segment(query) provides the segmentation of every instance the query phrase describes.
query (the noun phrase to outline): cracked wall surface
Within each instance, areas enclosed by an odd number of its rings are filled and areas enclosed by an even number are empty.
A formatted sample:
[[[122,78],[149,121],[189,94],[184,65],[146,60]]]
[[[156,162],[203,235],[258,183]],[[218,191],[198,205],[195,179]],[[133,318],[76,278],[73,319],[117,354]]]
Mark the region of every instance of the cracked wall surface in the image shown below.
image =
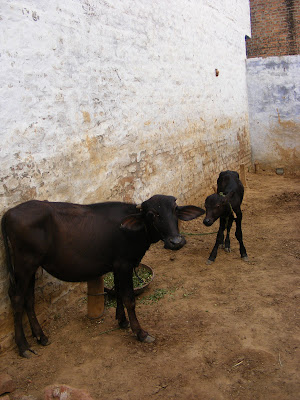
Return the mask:
[[[0,120],[1,150],[0,195],[1,213],[21,202],[34,198],[43,200],[87,203],[115,200],[141,202],[156,193],[176,195],[179,204],[190,202],[201,205],[222,169],[239,169],[240,163],[250,164],[250,151],[245,64],[245,35],[250,35],[249,0],[198,1],[132,0],[68,0],[62,1],[28,0],[20,1],[7,0],[0,5],[1,43],[0,72]],[[12,329],[11,311],[7,294],[8,282],[1,241],[0,288],[0,330],[9,343]],[[72,286],[52,279],[45,273],[39,276],[37,284],[37,302],[47,304],[43,309],[46,315],[54,306],[51,288],[58,294],[67,292]]]

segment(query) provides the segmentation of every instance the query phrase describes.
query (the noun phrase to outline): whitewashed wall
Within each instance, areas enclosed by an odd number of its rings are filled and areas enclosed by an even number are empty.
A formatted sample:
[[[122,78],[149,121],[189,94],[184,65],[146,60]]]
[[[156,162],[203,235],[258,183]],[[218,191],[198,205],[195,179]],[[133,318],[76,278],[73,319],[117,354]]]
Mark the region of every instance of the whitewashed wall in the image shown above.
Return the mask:
[[[8,208],[31,198],[89,203],[108,200],[141,201],[156,193],[172,194],[178,197],[180,203],[194,201],[201,204],[221,169],[237,169],[241,162],[250,163],[250,154],[245,63],[245,34],[250,35],[249,4],[248,0],[139,0],[7,0],[0,5],[1,56],[0,61],[0,118],[1,152],[0,197],[1,214]],[[2,262],[0,272],[0,317],[0,327],[8,324],[10,312],[8,305],[6,270]]]
[[[247,75],[249,99],[249,113],[250,131],[253,161],[260,163],[263,168],[269,169],[284,168],[286,173],[300,173],[300,55],[296,56],[273,57],[263,58],[255,58],[247,60]]]

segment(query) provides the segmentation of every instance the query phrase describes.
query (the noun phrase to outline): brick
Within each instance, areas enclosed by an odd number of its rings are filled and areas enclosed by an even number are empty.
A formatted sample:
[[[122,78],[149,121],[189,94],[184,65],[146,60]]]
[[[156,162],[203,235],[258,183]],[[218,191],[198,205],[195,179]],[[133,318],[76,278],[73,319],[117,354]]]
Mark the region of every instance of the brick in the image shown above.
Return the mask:
[[[60,385],[57,384],[46,387],[44,393],[45,395],[44,400],[66,400],[64,399],[73,400],[94,400],[88,392],[82,389],[79,389],[75,388],[65,385]]]
[[[15,383],[10,375],[3,373],[4,374],[0,374],[0,395],[7,393],[13,392],[15,389]]]
[[[291,55],[300,54],[300,33],[299,24],[297,23],[300,10],[300,1],[288,3],[286,0],[280,0],[276,1],[270,0],[250,0],[252,35],[251,39],[247,39],[247,58]],[[281,41],[279,35],[284,35]]]

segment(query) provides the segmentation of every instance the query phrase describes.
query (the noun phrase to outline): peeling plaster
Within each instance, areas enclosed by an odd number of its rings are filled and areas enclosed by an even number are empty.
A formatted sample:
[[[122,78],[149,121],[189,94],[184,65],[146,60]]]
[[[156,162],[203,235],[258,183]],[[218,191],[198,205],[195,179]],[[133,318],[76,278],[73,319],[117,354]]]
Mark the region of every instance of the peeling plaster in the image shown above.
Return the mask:
[[[250,34],[249,4],[248,0],[214,2],[210,0],[198,1],[177,0],[173,2],[124,0],[116,0],[112,8],[108,2],[70,1],[33,2],[25,0],[21,2],[4,2],[1,6],[3,43],[0,56],[1,158],[0,191],[1,213],[19,203],[34,198],[43,200],[91,203],[112,200],[141,202],[156,193],[171,194],[177,197],[180,204],[193,201],[200,205],[221,169],[238,169],[241,162],[249,165],[250,157],[245,66],[245,34]],[[69,291],[69,286],[44,275],[38,279],[37,290],[46,293],[47,309],[50,313],[53,301]],[[0,293],[4,299],[0,306],[0,327],[2,333],[12,329],[7,292],[7,273],[1,256],[0,277]],[[220,74],[216,78],[216,67]]]

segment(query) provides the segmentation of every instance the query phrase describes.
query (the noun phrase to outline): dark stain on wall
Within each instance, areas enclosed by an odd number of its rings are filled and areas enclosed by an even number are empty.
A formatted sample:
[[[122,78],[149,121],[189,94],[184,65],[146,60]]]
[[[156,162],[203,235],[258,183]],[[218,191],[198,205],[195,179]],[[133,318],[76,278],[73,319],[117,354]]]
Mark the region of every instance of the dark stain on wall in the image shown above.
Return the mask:
[[[287,9],[287,24],[288,30],[287,37],[289,49],[289,55],[296,55],[297,53],[296,31],[296,27],[294,13],[294,0],[285,0],[286,5]]]

